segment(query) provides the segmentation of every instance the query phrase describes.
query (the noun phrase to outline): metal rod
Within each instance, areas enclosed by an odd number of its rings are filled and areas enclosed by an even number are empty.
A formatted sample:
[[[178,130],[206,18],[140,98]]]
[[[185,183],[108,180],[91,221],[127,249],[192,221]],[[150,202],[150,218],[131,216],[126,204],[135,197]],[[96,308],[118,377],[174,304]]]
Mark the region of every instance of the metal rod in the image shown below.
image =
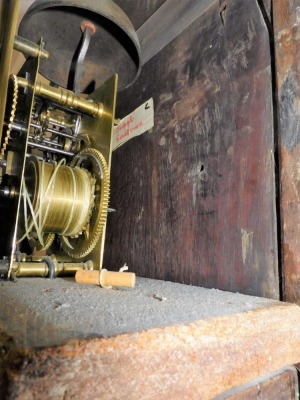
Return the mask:
[[[74,136],[67,134],[63,132],[57,131],[51,128],[47,128],[46,131],[47,132],[55,134],[59,136],[60,136],[71,139],[71,140],[75,140]]]
[[[93,268],[93,263],[90,261],[86,261],[88,262],[84,262],[72,263],[71,262],[65,263],[58,263],[58,270],[57,275],[72,275],[74,276],[77,271],[80,270],[92,270]]]
[[[35,128],[41,131],[42,131],[42,126],[36,123],[30,122],[30,126]]]
[[[27,129],[23,126],[20,124],[16,123],[12,123],[12,129],[20,132],[26,133],[27,131]]]
[[[49,118],[51,119],[48,120],[50,124],[55,125],[60,128],[62,128],[71,132],[72,132],[72,129],[68,126],[61,124],[63,123],[58,122],[53,119]]]
[[[72,92],[66,89],[59,87],[58,88],[50,86],[38,81],[34,88],[35,95],[47,98],[61,105],[73,108],[91,115],[96,118],[100,118],[104,112],[104,107],[102,103],[91,102],[77,96]],[[27,79],[18,77],[18,83],[20,87],[25,88],[29,87],[29,83]]]
[[[49,54],[46,50],[42,49],[41,50],[39,45],[19,36],[16,35],[14,39],[14,43],[13,45],[14,49],[32,57],[40,57],[44,59],[48,59],[49,55]]]
[[[96,29],[95,29],[94,25],[89,22],[89,23],[84,24],[84,22],[81,27],[83,34],[81,39],[81,43],[80,48],[77,59],[75,63],[74,79],[73,84],[73,90],[77,96],[80,92],[80,81],[82,77],[82,71],[83,63],[87,53],[89,47],[91,36],[95,33]]]
[[[71,139],[71,140],[75,140],[74,136],[67,134],[63,132],[57,131],[53,129],[49,128],[48,128],[44,131],[47,132],[52,133],[57,135],[60,136]],[[35,128],[39,130],[42,130],[42,127],[38,124],[34,123],[30,123],[30,126]]]
[[[44,277],[48,276],[48,267],[46,263],[42,262],[19,262],[15,261],[13,264],[13,270],[12,270],[15,276],[24,276],[22,277],[31,276],[37,276]]]
[[[57,143],[50,140],[51,139],[43,138],[42,141],[47,144],[49,144],[55,146],[60,149],[64,148],[62,147],[64,146],[60,143]]]
[[[73,136],[66,134],[62,132],[58,132],[55,130],[48,128],[50,129],[45,130],[45,132],[56,134],[63,137],[68,138],[74,141],[75,139]],[[27,132],[26,128],[19,124],[15,123],[12,124],[12,129],[17,131],[25,133]],[[35,128],[41,131],[42,129],[43,128],[39,125],[34,123],[30,123],[30,126]],[[57,144],[52,142],[48,139],[44,139],[44,141],[50,144],[53,143],[53,145],[57,146],[61,148],[62,146],[62,144],[57,143]],[[30,140],[31,139],[35,139],[33,135],[29,135]]]
[[[43,143],[51,145],[56,146],[59,148],[62,148],[63,146],[62,144],[53,142],[50,140],[46,138],[42,138],[41,141],[42,142],[36,142],[39,144],[43,144]],[[29,135],[29,139],[33,140],[36,138],[32,135]]]
[[[15,130],[21,132],[26,133],[27,130],[22,125],[15,123],[13,123],[12,126],[13,130]],[[45,143],[48,143],[58,147],[58,148],[62,148],[63,146],[62,144],[53,142],[50,139],[44,138],[41,140]],[[33,126],[37,128],[40,127],[39,125],[35,124],[31,124],[29,125]],[[28,135],[29,139],[33,140],[34,138],[34,136],[32,135]],[[74,139],[72,136],[70,137],[73,139]],[[55,132],[56,134],[56,131]]]
[[[31,147],[39,149],[45,151],[53,152],[59,154],[69,156],[73,156],[76,155],[72,152],[67,151],[58,149],[48,146],[40,144],[34,142],[28,141],[28,145]]]
[[[35,262],[19,261],[21,262],[13,261],[13,272],[15,276],[20,277],[35,277],[33,276],[47,277],[49,274],[49,267],[47,263],[43,260],[39,262]],[[54,276],[74,275],[79,270],[93,270],[93,265],[92,261],[81,262],[75,263],[69,263],[61,262],[59,263],[53,259],[54,270]],[[8,264],[5,264],[6,268],[8,268]]]

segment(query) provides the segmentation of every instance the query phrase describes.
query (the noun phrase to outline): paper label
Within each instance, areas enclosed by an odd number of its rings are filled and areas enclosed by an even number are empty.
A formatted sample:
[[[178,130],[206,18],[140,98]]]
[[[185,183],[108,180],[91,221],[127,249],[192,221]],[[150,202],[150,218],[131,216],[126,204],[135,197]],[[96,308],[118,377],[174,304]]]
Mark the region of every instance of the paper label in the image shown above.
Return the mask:
[[[116,149],[131,139],[142,134],[154,126],[154,112],[153,97],[146,102],[120,121],[119,125],[114,128],[113,142],[112,145],[114,151]]]

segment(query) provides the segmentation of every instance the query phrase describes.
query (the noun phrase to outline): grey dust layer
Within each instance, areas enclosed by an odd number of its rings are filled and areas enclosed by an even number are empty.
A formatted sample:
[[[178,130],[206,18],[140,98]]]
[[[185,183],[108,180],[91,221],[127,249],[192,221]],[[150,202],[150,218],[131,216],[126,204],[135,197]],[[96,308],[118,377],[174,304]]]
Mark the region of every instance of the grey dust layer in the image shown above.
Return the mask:
[[[215,317],[220,317],[282,304],[276,301],[244,295],[162,281],[142,278],[138,278],[136,285],[133,289],[104,289],[97,286],[76,284],[73,279],[58,279],[52,280],[40,278],[21,278],[16,282],[0,281],[0,330],[13,338],[17,346],[23,348],[37,348],[60,345],[71,339],[86,339],[98,337],[111,337],[126,333],[139,332],[153,328],[160,328],[176,324],[184,324]]]

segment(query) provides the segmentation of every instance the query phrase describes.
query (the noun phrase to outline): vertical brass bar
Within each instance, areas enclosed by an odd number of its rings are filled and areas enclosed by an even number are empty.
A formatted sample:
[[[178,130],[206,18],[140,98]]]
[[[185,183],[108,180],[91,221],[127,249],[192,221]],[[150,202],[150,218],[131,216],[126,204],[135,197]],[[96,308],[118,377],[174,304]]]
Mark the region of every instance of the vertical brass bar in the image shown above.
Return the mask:
[[[19,8],[20,0],[15,0],[11,1],[6,1],[2,2],[0,18],[0,87],[0,142],[2,137],[2,129],[4,121],[4,117],[6,104],[8,81],[11,65],[11,61],[14,41],[17,25]]]
[[[26,135],[21,135],[18,140],[18,150],[14,153],[19,162],[14,163],[14,171],[20,178],[16,187],[17,193],[21,193],[21,187],[24,176],[26,158],[28,142],[28,135],[30,128],[30,123],[34,102],[34,89],[39,69],[40,57],[35,58],[28,58],[26,65],[26,71],[20,71],[21,74],[26,75],[29,84],[27,90],[26,95],[19,93],[19,99],[21,99],[22,103],[23,116],[22,121],[25,129]],[[20,208],[22,196],[18,196],[18,200],[12,205],[15,211],[12,215],[14,215],[11,225],[10,231],[14,226],[11,247],[10,266],[8,274],[9,279],[13,262],[13,256],[16,250],[17,242],[17,237]],[[42,49],[44,44],[41,39],[40,48]],[[6,227],[5,235],[8,228]]]

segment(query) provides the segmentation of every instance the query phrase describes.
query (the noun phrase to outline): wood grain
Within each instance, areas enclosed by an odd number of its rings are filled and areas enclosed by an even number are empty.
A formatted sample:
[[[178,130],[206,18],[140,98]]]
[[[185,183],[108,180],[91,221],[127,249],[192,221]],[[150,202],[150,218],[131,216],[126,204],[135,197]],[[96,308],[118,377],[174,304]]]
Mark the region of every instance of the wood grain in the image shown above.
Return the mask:
[[[299,128],[300,116],[300,70],[299,66],[300,48],[300,1],[278,0],[273,2],[273,13],[276,57],[277,87],[279,130],[279,151],[280,163],[279,170],[280,180],[281,236],[285,300],[300,303],[300,177],[299,161],[300,155],[300,132]]]
[[[215,4],[218,0],[189,0],[181,1],[167,0],[137,31],[141,46],[141,54],[142,64],[144,64],[152,58],[183,31],[192,23],[201,16],[206,13],[209,8]]]
[[[275,373],[270,374],[263,378],[259,378],[241,387],[235,388],[226,393],[216,397],[215,400],[256,400],[260,399],[267,400],[297,400],[299,396],[298,377],[296,367],[288,367],[290,368],[285,368]]]
[[[229,389],[243,384],[297,362],[300,358],[300,311],[297,305],[282,305],[221,318],[212,318],[185,325],[179,325],[132,334],[127,334],[108,339],[97,339],[85,341],[71,341],[64,346],[35,350],[19,350],[14,347],[12,340],[0,335],[2,352],[0,363],[0,375],[3,379],[2,391],[6,393],[8,399],[51,399],[55,398],[74,399],[142,399],[211,399]],[[287,400],[293,397],[282,397]]]
[[[136,0],[133,2],[130,0],[114,0],[115,3],[119,5],[123,11],[127,14],[136,30],[143,24],[145,23],[147,19],[151,17],[160,6],[164,4],[166,0]],[[179,0],[175,0],[176,2]]]
[[[155,126],[153,130],[121,147],[113,153],[111,206],[118,211],[109,215],[104,266],[109,269],[117,268],[126,262],[137,275],[275,298],[279,296],[274,175],[272,97],[269,38],[266,26],[257,3],[234,0],[213,5],[206,14],[195,22],[144,66],[140,78],[133,87],[118,95],[117,117],[123,117],[152,96],[155,100]]]

